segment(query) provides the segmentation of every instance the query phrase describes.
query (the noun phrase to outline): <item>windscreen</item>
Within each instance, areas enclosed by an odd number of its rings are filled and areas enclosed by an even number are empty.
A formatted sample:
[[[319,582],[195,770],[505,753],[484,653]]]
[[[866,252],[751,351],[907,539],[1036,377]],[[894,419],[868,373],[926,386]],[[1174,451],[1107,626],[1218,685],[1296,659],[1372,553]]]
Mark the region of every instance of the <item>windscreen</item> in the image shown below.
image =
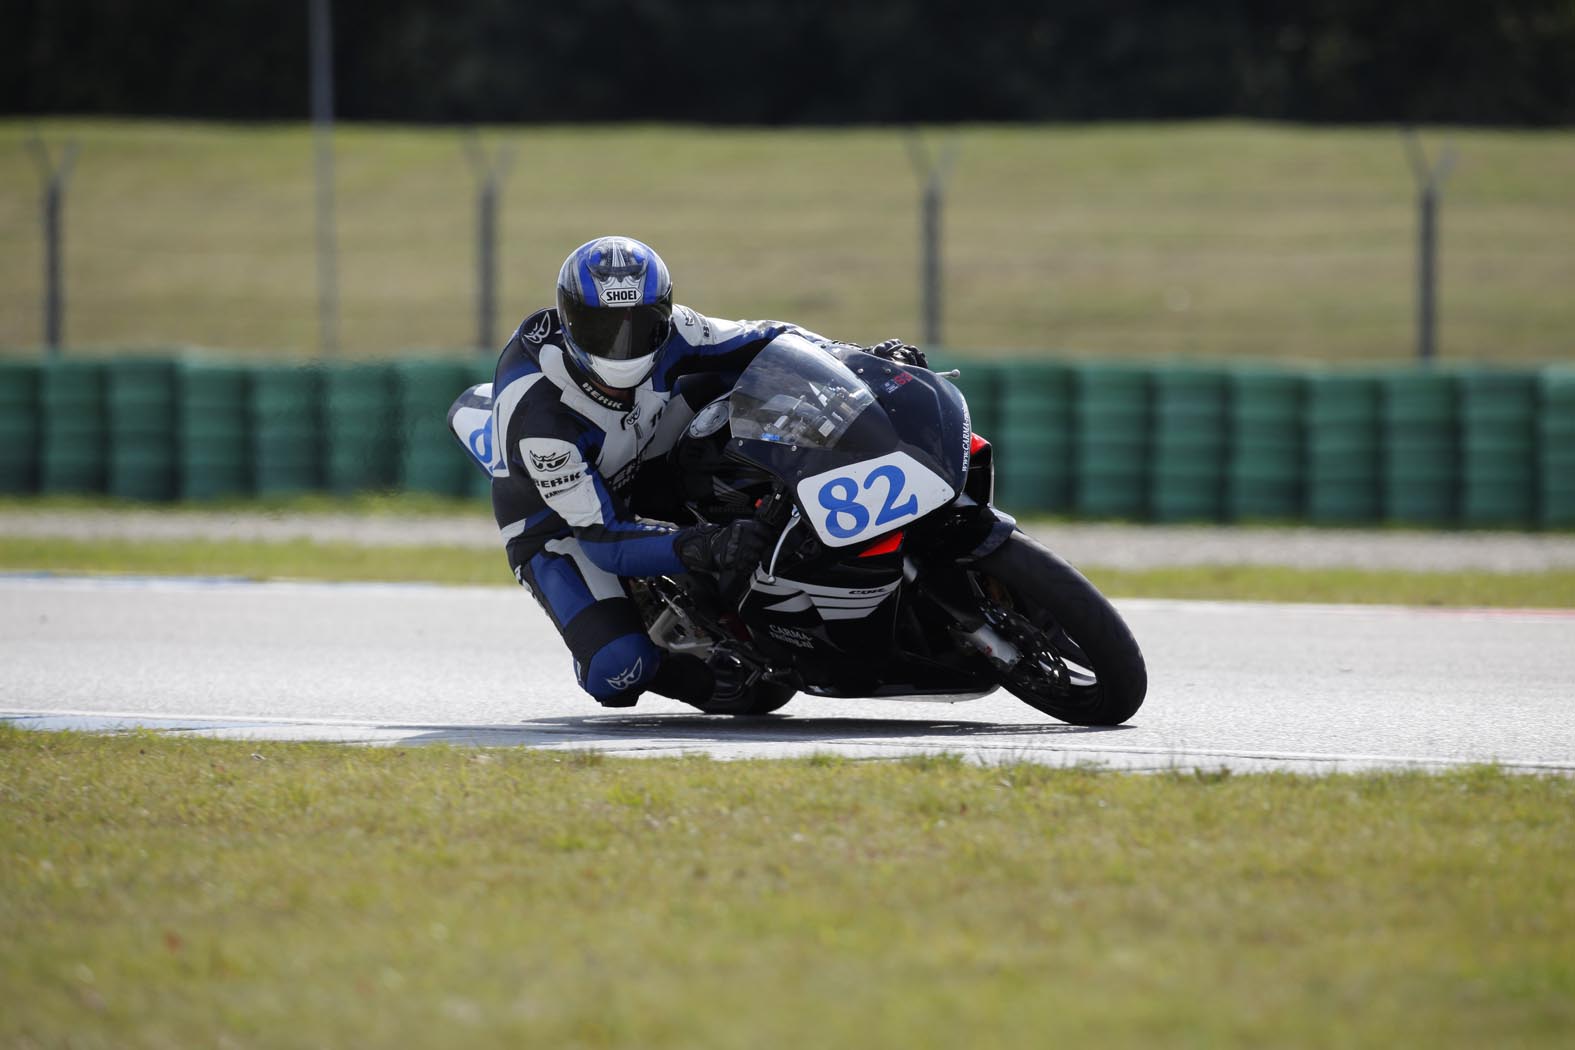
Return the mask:
[[[875,398],[861,380],[836,359],[796,337],[781,336],[755,358],[742,375],[731,396],[731,428],[734,437],[822,449],[833,449],[858,416],[875,404]]]

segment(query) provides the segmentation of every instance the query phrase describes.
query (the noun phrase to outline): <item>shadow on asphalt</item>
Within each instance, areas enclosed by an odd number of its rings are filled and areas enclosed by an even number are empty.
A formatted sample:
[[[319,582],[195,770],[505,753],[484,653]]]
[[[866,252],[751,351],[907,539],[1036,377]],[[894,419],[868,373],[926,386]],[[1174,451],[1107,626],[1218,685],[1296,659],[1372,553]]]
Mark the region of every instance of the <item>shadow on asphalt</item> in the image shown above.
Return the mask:
[[[411,743],[445,743],[488,746],[605,745],[639,746],[642,742],[666,748],[684,744],[850,744],[930,738],[941,748],[947,740],[999,737],[1046,739],[1091,734],[1119,733],[1135,726],[1094,727],[1076,726],[1055,722],[1007,723],[937,720],[772,716],[746,718],[706,715],[633,715],[597,714],[534,719],[519,725],[428,727],[428,731],[406,738]]]

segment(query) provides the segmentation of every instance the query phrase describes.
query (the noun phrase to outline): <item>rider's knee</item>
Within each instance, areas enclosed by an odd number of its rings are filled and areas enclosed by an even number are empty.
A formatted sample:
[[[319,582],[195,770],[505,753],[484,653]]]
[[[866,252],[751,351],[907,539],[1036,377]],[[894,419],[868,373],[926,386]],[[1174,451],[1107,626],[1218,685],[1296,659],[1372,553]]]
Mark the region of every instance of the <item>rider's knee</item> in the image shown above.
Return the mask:
[[[598,649],[588,662],[578,668],[581,687],[604,706],[631,706],[656,674],[662,654],[644,633],[630,633],[614,639]]]

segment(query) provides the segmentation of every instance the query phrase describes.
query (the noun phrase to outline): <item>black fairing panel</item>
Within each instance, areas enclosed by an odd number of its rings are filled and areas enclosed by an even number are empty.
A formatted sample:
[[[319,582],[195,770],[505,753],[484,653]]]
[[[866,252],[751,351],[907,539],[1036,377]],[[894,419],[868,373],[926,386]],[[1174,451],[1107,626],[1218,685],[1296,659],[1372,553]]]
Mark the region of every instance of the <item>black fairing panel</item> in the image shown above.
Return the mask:
[[[975,692],[993,688],[995,680],[984,662],[958,653],[945,636],[945,617],[903,578],[906,552],[934,546],[928,536],[953,515],[944,508],[908,525],[901,546],[883,554],[866,553],[883,534],[871,534],[871,543],[835,548],[824,547],[807,520],[800,517],[783,538],[770,581],[761,569],[737,607],[755,648],[792,671],[798,687],[821,695],[866,696]],[[831,447],[729,436],[727,427],[702,438],[687,433],[673,452],[687,501],[709,521],[758,513],[785,525],[790,504],[779,504],[780,517],[758,503],[776,491],[791,497],[802,479],[896,451],[910,455],[961,494],[979,474],[970,475],[971,422],[964,398],[952,384],[926,369],[907,368],[856,350],[844,349],[834,354],[869,390],[876,402],[853,419]],[[926,643],[924,630],[939,632]]]

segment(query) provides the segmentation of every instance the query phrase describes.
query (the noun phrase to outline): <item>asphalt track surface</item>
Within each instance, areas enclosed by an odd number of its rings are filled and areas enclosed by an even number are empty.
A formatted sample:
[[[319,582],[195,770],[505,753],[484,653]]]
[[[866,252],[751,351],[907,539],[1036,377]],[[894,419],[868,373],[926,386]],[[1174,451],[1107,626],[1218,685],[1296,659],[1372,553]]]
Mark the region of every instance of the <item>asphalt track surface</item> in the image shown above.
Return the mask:
[[[1575,772],[1575,612],[1457,610],[1136,600],[1119,603],[1145,650],[1151,676],[1149,700],[1126,728],[1086,729],[1056,723],[1002,692],[962,704],[796,698],[776,717],[744,720],[702,715],[674,701],[648,696],[633,710],[605,712],[577,690],[561,645],[533,600],[515,588],[0,576],[0,718],[29,727],[114,730],[143,726],[174,733],[265,740],[315,739],[367,744],[435,743],[600,750],[628,755],[708,754],[721,759],[833,753],[862,758],[950,751],[984,763],[1022,761],[1121,768],[1345,771],[1378,768],[1437,768],[1489,762],[1527,771]]]

